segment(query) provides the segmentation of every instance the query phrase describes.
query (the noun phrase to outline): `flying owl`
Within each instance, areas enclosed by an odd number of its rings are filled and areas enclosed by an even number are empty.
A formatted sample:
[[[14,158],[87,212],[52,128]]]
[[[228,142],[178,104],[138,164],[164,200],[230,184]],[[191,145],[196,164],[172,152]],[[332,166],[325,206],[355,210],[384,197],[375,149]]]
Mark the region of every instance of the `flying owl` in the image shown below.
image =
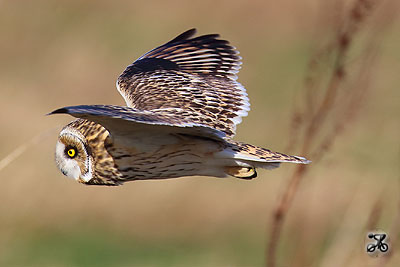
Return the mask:
[[[192,29],[185,32],[168,42],[146,53],[126,68],[118,78],[116,86],[128,106],[104,105],[89,105],[71,106],[58,109],[48,114],[69,114],[77,118],[62,129],[58,138],[55,155],[56,164],[63,174],[84,184],[93,185],[120,185],[128,181],[152,179],[164,179],[190,176],[235,177],[245,179],[251,179],[257,177],[256,168],[272,169],[278,167],[281,162],[307,164],[311,162],[302,157],[287,155],[233,140],[236,127],[251,108],[245,88],[235,79],[241,64],[238,52],[228,41],[219,39],[219,34],[211,34],[194,37],[196,30]]]

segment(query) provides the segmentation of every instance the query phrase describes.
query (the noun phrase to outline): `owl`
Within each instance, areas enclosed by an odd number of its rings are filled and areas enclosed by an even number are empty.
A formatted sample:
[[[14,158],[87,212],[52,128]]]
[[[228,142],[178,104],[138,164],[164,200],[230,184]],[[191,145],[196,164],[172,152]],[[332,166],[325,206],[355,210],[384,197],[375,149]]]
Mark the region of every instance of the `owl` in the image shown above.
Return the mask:
[[[211,34],[194,37],[196,30],[190,29],[168,42],[148,52],[129,65],[117,79],[117,89],[126,102],[126,106],[106,105],[89,105],[71,106],[58,109],[48,114],[69,114],[77,118],[64,127],[60,132],[56,146],[55,157],[56,164],[63,174],[87,185],[120,185],[128,181],[154,179],[165,179],[190,176],[234,177],[244,179],[251,179],[257,176],[256,168],[272,169],[278,167],[281,162],[307,164],[311,162],[302,157],[287,155],[249,144],[234,141],[235,129],[250,109],[249,100],[245,89],[237,80],[236,74],[239,70],[241,63],[238,51],[225,40],[219,39],[219,34]]]

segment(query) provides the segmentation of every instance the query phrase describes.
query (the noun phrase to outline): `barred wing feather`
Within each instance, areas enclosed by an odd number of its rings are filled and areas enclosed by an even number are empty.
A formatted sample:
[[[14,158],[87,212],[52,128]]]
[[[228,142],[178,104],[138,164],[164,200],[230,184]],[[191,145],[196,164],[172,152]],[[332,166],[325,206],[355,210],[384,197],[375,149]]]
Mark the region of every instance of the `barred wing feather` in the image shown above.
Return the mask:
[[[212,139],[221,141],[225,137],[224,133],[220,131],[197,122],[197,123],[187,119],[187,115],[179,110],[171,109],[148,111],[142,111],[127,107],[108,105],[82,105],[78,106],[71,106],[58,109],[47,115],[58,114],[69,114],[75,117],[92,121],[101,125],[109,131],[113,136],[126,135],[131,135],[140,132],[145,132],[149,134],[156,132],[173,133],[185,134],[211,138]]]
[[[241,123],[241,118],[247,115],[250,105],[245,88],[236,81],[236,74],[239,70],[241,62],[237,51],[225,40],[218,39],[219,35],[212,34],[191,38],[195,33],[195,28],[187,31],[170,41],[148,52],[126,68],[117,81],[117,88],[125,100],[128,106],[140,110],[180,109],[189,114],[188,119],[196,118],[194,122],[201,120],[202,124],[224,132],[229,139],[234,136],[237,123]]]

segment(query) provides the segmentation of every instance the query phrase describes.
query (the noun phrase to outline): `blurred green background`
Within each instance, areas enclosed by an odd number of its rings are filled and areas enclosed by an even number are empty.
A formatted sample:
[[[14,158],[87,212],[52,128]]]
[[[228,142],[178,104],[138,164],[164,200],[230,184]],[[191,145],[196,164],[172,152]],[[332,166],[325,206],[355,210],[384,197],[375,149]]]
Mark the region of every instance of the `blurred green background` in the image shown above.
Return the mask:
[[[125,104],[113,85],[117,77],[127,65],[147,51],[169,40],[189,28],[197,27],[199,34],[218,33],[238,48],[244,61],[238,80],[247,88],[253,109],[239,127],[236,139],[283,152],[288,141],[290,120],[295,97],[302,88],[309,58],[316,40],[329,36],[328,6],[316,0],[289,1],[138,1],[104,1],[52,0],[22,1],[2,0],[0,4],[0,102],[1,106],[0,159],[5,157],[20,145],[27,144],[37,136],[41,137],[19,157],[0,172],[0,266],[263,266],[273,208],[286,185],[293,166],[285,165],[274,171],[259,171],[259,177],[251,181],[192,177],[162,181],[140,181],[113,188],[84,186],[62,176],[54,164],[54,150],[58,132],[71,118],[67,116],[43,116],[48,112],[63,106],[83,104]],[[333,148],[323,160],[313,165],[310,173],[302,183],[286,222],[278,251],[279,266],[373,266],[379,262],[364,253],[365,226],[375,202],[382,196],[381,216],[377,219],[379,228],[390,233],[399,210],[399,180],[400,24],[398,19],[382,36],[379,61],[373,70],[373,83],[358,118],[336,142]],[[377,8],[378,17],[399,7],[394,1],[387,1]],[[394,247],[389,266],[400,264],[399,250]],[[390,239],[400,241],[397,233]]]

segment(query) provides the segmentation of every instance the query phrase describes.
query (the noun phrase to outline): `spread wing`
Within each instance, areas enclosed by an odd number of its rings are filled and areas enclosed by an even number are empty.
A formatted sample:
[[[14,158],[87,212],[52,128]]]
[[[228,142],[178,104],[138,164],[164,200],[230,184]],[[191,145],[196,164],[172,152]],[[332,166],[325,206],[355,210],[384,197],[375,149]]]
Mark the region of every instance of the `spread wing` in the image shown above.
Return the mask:
[[[194,118],[201,121],[203,125],[223,131],[229,137],[234,136],[236,127],[241,121],[242,117],[247,115],[250,105],[245,88],[237,80],[236,74],[241,66],[240,58],[234,47],[230,46],[228,41],[217,39],[220,35],[212,34],[192,38],[196,31],[194,28],[183,33],[169,42],[154,49],[142,56],[126,68],[117,81],[117,88],[125,100],[127,105],[138,110],[146,111],[172,108],[183,111],[188,114],[188,120]]]
[[[154,133],[173,133],[186,134],[210,138],[216,140],[223,140],[225,133],[189,119],[185,115],[185,113],[175,109],[167,109],[148,111],[143,111],[127,107],[108,105],[82,105],[78,106],[71,106],[58,109],[47,115],[58,114],[69,114],[75,117],[89,120],[99,124],[106,128],[114,138],[120,136],[131,135],[140,132],[147,134]]]

